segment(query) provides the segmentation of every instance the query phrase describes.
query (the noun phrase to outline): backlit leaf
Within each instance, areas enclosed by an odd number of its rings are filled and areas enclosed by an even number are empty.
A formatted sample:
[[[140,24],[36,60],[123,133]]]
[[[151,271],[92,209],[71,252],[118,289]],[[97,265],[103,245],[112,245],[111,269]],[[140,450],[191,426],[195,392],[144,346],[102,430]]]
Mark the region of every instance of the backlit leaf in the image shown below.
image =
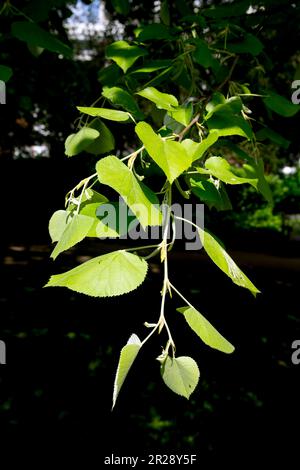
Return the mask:
[[[201,338],[204,343],[213,348],[228,354],[232,353],[235,349],[233,345],[224,338],[211,324],[202,314],[195,309],[188,306],[180,308],[177,308],[177,311],[183,314],[188,324],[195,333]]]
[[[117,191],[136,216],[144,228],[149,225],[160,225],[162,221],[162,215],[158,207],[159,206],[159,202],[154,193],[147,187],[147,196],[143,187],[126,165],[114,156],[108,156],[99,161],[96,166],[98,176],[100,183],[105,184]]]
[[[98,131],[94,129],[88,127],[84,127],[76,133],[68,136],[65,142],[65,154],[70,157],[78,154],[83,151],[92,144],[95,139],[100,135]]]
[[[232,167],[227,160],[221,157],[211,157],[205,161],[205,167],[209,170],[210,174],[224,182],[228,184],[234,185],[248,183],[257,189],[258,181],[258,177],[246,178],[240,177],[235,174],[233,165]]]
[[[175,142],[168,140],[163,140],[159,135],[155,133],[150,125],[144,122],[139,122],[136,127],[136,132],[138,136],[143,143],[147,151],[152,158],[165,173],[170,183],[171,183],[184,171],[189,168],[192,162],[191,155],[188,154],[183,146],[179,142]]]
[[[85,107],[77,107],[78,110],[83,113],[95,117],[100,117],[104,119],[121,122],[124,122],[129,121],[130,117],[128,113],[126,112],[110,109],[105,108]]]
[[[166,110],[171,111],[178,106],[178,102],[175,96],[174,96],[170,94],[160,92],[160,91],[153,87],[148,87],[137,93],[137,94],[151,101],[156,104],[157,108]]]
[[[173,392],[178,394],[188,399],[195,389],[198,383],[200,375],[199,369],[196,362],[192,358],[185,356],[174,358],[168,356],[164,362],[161,366],[161,374],[163,379],[165,383]]]
[[[57,244],[51,254],[51,256],[54,260],[61,252],[65,251],[81,241],[86,237],[94,222],[93,218],[80,214],[70,215],[70,219],[69,223],[67,218],[66,220],[67,224],[57,243]]]
[[[85,150],[87,152],[96,155],[101,155],[105,153],[111,152],[115,147],[115,141],[114,137],[112,133],[108,128],[100,119],[96,118],[88,124],[88,127],[96,130],[99,132],[99,136],[93,141],[88,146]]]
[[[138,287],[144,281],[147,271],[148,266],[145,260],[133,254],[123,250],[119,250],[92,259],[64,273],[52,276],[45,287],[56,287],[54,286],[66,287],[74,291],[95,297],[108,297],[120,295],[130,292]]]
[[[125,41],[117,41],[109,45],[106,49],[106,57],[112,60],[122,69],[125,74],[129,68],[135,63],[138,58],[144,56],[149,53],[144,49],[135,45],[130,45]]]
[[[120,106],[124,109],[129,112],[133,115],[138,119],[143,119],[144,117],[135,100],[131,94],[125,90],[119,87],[104,87],[102,93],[103,96],[109,100],[113,105]]]
[[[133,334],[129,339],[126,345],[122,348],[119,360],[116,374],[114,384],[113,399],[113,403],[112,408],[114,408],[118,396],[121,388],[135,359],[136,359],[138,353],[141,347],[141,342],[137,335]]]
[[[212,260],[226,275],[230,277],[233,282],[237,285],[248,289],[255,295],[260,292],[247,277],[236,264],[226,251],[212,234],[205,230],[199,229],[199,233],[201,241],[205,250],[208,255]]]

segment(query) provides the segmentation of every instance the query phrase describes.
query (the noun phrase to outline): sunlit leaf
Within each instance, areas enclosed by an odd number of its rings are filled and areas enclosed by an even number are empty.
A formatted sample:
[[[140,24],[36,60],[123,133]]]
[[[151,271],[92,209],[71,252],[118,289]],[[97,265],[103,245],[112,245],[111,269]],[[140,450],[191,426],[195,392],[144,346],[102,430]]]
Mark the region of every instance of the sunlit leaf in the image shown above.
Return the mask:
[[[155,133],[150,125],[144,122],[139,122],[136,127],[136,133],[143,143],[147,151],[152,158],[164,172],[171,184],[183,171],[189,168],[192,162],[191,155],[188,154],[183,146],[179,142],[175,142],[168,140],[163,140],[159,135]]]
[[[83,151],[97,139],[100,135],[98,131],[94,129],[88,127],[84,127],[76,133],[68,136],[65,142],[65,154],[70,157],[78,154]]]
[[[257,189],[258,181],[257,177],[246,178],[242,177],[236,175],[234,169],[233,165],[232,167],[227,160],[221,157],[211,157],[205,161],[205,167],[209,170],[210,174],[224,182],[228,184],[234,185],[248,183]]]
[[[89,128],[95,129],[99,132],[99,136],[93,141],[90,144],[85,150],[87,152],[96,155],[101,155],[105,153],[111,152],[115,147],[115,141],[114,137],[112,133],[108,128],[100,119],[96,118],[88,124]]]
[[[51,254],[51,256],[54,260],[61,252],[65,251],[81,241],[85,238],[92,226],[94,222],[93,218],[80,214],[74,214],[70,215],[70,221],[66,220],[67,223],[64,230],[59,239],[54,249]]]
[[[77,107],[78,110],[83,113],[95,117],[100,117],[109,120],[121,122],[125,122],[129,121],[130,117],[128,113],[126,112],[110,109],[105,108],[85,107]]]
[[[144,56],[149,53],[144,49],[135,45],[130,45],[125,41],[117,41],[109,45],[106,49],[106,57],[112,60],[122,69],[125,74],[129,68],[135,63],[138,58]]]
[[[145,192],[145,185],[142,186],[128,167],[115,156],[108,156],[98,162],[96,168],[100,183],[105,184],[117,191],[136,216],[144,228],[149,225],[160,225],[162,221],[162,215],[158,207],[160,203],[154,193],[147,187],[147,195]]]
[[[176,97],[170,94],[160,92],[160,91],[153,87],[148,87],[137,93],[137,94],[151,101],[156,104],[156,106],[160,109],[164,109],[170,111],[171,111],[178,106],[178,102]]]
[[[208,255],[212,260],[226,275],[230,277],[233,282],[237,285],[248,289],[255,295],[260,292],[247,277],[236,264],[226,251],[212,234],[205,230],[204,231],[200,229],[199,233],[201,241],[205,250]]]
[[[123,89],[119,87],[104,87],[102,93],[103,96],[109,100],[113,105],[120,106],[124,109],[129,112],[133,115],[138,119],[143,119],[144,115],[139,108],[134,98],[130,93]]]
[[[204,343],[213,348],[228,354],[232,353],[235,349],[233,345],[224,338],[211,324],[200,312],[193,308],[186,306],[187,307],[177,308],[177,311],[183,314],[188,324],[195,333],[201,338]]]
[[[122,348],[119,360],[116,374],[114,384],[113,399],[113,403],[112,408],[114,408],[118,396],[121,388],[136,357],[141,347],[141,342],[137,335],[133,334],[129,339],[126,345]]]
[[[199,381],[200,374],[199,369],[196,362],[192,358],[185,356],[174,358],[167,356],[166,360],[165,360],[161,366],[161,374],[163,379],[165,383],[173,392],[182,396],[188,399],[195,389]]]
[[[138,287],[144,281],[148,267],[146,261],[138,256],[123,250],[119,250],[92,259],[64,273],[52,276],[45,287],[56,287],[54,286],[66,287],[74,291],[95,297],[108,297],[120,295],[130,292]]]
[[[188,103],[187,105],[178,106],[175,111],[169,111],[169,115],[175,120],[180,123],[184,126],[188,126],[192,118],[193,114],[193,108],[192,103]]]

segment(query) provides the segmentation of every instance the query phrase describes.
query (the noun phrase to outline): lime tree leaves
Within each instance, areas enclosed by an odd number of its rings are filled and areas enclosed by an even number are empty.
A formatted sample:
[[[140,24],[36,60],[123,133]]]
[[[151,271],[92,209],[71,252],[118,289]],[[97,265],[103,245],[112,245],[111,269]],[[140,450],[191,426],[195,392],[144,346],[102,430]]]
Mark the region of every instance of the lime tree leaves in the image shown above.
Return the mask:
[[[67,213],[63,215],[60,213],[65,211],[59,211],[59,214],[52,216],[56,219],[50,221],[50,225],[55,226],[53,225],[59,226],[60,223],[62,228],[63,217],[66,225],[63,232],[59,238],[58,242],[51,254],[51,256],[54,260],[61,252],[65,251],[81,241],[86,237],[92,227],[94,223],[94,219],[90,217],[80,214],[76,214],[72,215]],[[58,229],[54,227],[54,231],[57,236]],[[68,222],[68,217],[71,219]]]
[[[267,92],[267,96],[263,100],[266,107],[270,110],[284,117],[291,117],[295,115],[300,109],[300,105],[293,104],[290,100],[274,92]]]
[[[109,120],[113,121],[122,122],[128,122],[130,119],[130,114],[126,112],[106,108],[86,107],[77,107],[78,110],[83,113],[94,117],[98,117]]]
[[[156,88],[152,87],[148,87],[137,93],[137,94],[155,103],[159,110],[160,109],[164,109],[168,111],[173,111],[175,110],[173,109],[178,107],[178,102],[177,98],[172,95],[158,91]]]
[[[71,134],[66,140],[65,145],[65,154],[70,157],[78,154],[90,146],[91,143],[98,138],[100,134],[97,130],[85,127],[81,129],[75,134]]]
[[[207,254],[218,267],[238,286],[246,288],[255,295],[260,292],[253,284],[248,278],[241,270],[230,256],[213,235],[206,230],[199,229],[199,233],[201,241]]]
[[[119,193],[136,216],[144,229],[147,225],[160,225],[162,221],[162,215],[158,207],[158,200],[154,193],[148,188],[140,183],[129,168],[115,156],[108,156],[98,162],[96,166],[98,177],[100,182],[109,186]]]
[[[161,365],[161,373],[163,380],[168,387],[175,393],[184,397],[188,399],[195,389],[199,381],[200,374],[199,369],[196,362],[192,358],[185,356],[177,357],[171,357],[167,356],[163,363]]]
[[[113,403],[112,408],[114,408],[118,396],[121,388],[133,363],[136,358],[138,354],[142,344],[140,340],[136,334],[132,334],[127,343],[122,349],[120,355],[119,361],[115,378],[113,396]]]
[[[207,113],[205,119],[210,130],[214,129],[218,131],[219,136],[225,136],[236,135],[244,137],[250,140],[253,138],[253,132],[251,126],[242,114],[243,106],[241,98],[236,96],[227,99],[220,93],[214,93],[211,101],[206,106]]]
[[[168,140],[165,140],[155,133],[150,125],[145,122],[139,122],[136,127],[136,133],[144,145],[147,151],[152,158],[167,176],[169,182],[171,183],[181,174],[191,166],[192,158],[181,143]]]
[[[147,262],[143,259],[136,255],[123,250],[119,250],[100,256],[96,257],[64,273],[51,276],[51,277],[46,287],[66,287],[74,291],[94,297],[109,297],[121,295],[135,290],[144,280],[146,276],[148,267]]]
[[[257,188],[258,180],[257,178],[246,178],[237,176],[234,171],[234,167],[229,164],[227,160],[221,157],[211,157],[205,161],[205,166],[209,173],[210,174],[224,182],[232,185],[248,183],[256,188]]]
[[[103,87],[102,95],[110,101],[113,105],[121,107],[133,115],[137,119],[143,119],[144,116],[134,98],[129,92],[120,87]]]
[[[51,34],[43,29],[37,24],[31,21],[18,21],[13,23],[12,24],[12,35],[18,39],[27,43],[29,47],[37,47],[61,54],[67,57],[72,57],[72,49],[67,45],[62,42],[55,36]]]
[[[202,314],[195,309],[191,307],[187,306],[187,307],[178,308],[177,311],[183,314],[188,324],[193,331],[201,338],[204,343],[212,348],[216,349],[222,352],[229,354],[234,351],[234,346],[225,339],[211,324]]]
[[[137,61],[137,59],[148,54],[148,53],[145,49],[135,45],[130,45],[125,41],[118,41],[113,43],[106,48],[106,57],[112,60],[122,69],[125,74],[129,68]]]

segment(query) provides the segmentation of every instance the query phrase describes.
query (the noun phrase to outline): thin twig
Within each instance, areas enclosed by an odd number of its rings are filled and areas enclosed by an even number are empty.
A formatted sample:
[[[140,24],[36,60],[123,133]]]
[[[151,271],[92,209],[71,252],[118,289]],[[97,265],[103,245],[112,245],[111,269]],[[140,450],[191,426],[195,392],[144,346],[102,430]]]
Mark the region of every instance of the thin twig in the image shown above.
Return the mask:
[[[192,120],[181,132],[178,136],[178,141],[181,142],[184,136],[197,121],[198,123],[198,121],[200,117],[200,113],[198,113]]]

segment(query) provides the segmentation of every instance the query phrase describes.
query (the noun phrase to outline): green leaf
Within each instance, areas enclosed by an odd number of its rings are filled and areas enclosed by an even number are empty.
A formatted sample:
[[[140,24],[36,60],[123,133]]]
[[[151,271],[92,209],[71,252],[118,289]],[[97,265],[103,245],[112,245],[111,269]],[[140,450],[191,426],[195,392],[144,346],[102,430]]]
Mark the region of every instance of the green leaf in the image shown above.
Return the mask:
[[[255,295],[260,292],[240,269],[226,251],[212,234],[205,230],[199,229],[199,233],[201,241],[205,250],[208,255],[217,266],[237,285],[248,289]]]
[[[289,146],[291,142],[278,133],[273,130],[269,128],[264,128],[262,129],[261,129],[255,134],[258,141],[263,141],[267,139],[268,139],[272,142],[286,149],[288,149]]]
[[[158,71],[158,70],[165,69],[171,66],[172,64],[172,60],[164,59],[159,60],[145,61],[143,66],[138,68],[131,71],[130,70],[130,75],[135,74],[146,74]]]
[[[184,126],[188,126],[192,118],[193,114],[193,107],[192,103],[188,103],[187,105],[178,106],[177,109],[168,113],[174,120],[180,123]]]
[[[268,96],[262,100],[267,108],[284,117],[291,117],[295,115],[300,109],[300,105],[294,104],[289,100],[284,97],[277,94],[278,93],[267,91]]]
[[[154,40],[166,40],[171,39],[173,38],[169,27],[163,24],[159,23],[152,23],[154,24],[145,25],[147,26],[137,28],[135,32],[138,41],[145,42],[143,41]]]
[[[220,136],[224,136],[237,135],[242,137],[246,137],[247,139],[251,140],[253,136],[252,128],[245,119],[241,116],[230,114],[229,115],[226,111],[222,111],[212,116],[207,122],[209,130],[217,130],[219,135]]]
[[[164,109],[168,111],[172,111],[178,106],[178,102],[175,96],[158,91],[156,88],[152,87],[148,87],[137,93],[137,94],[151,101],[156,105],[158,109]]]
[[[91,154],[98,155],[104,154],[112,151],[115,147],[115,140],[113,135],[108,128],[100,119],[96,118],[88,124],[88,128],[94,129],[98,131],[99,135],[85,150],[87,152]]]
[[[195,161],[201,158],[210,147],[218,140],[219,136],[219,135],[218,131],[213,130],[208,134],[207,138],[203,139],[200,143],[194,141],[190,139],[185,139],[181,142],[182,144],[185,148],[188,153],[192,155],[192,161]]]
[[[115,378],[114,385],[113,398],[113,402],[112,409],[114,408],[118,396],[122,386],[134,361],[135,360],[140,349],[142,344],[140,340],[137,335],[133,334],[129,339],[126,345],[122,349],[120,355],[119,361]]]
[[[168,0],[164,0],[161,2],[160,13],[160,17],[163,23],[168,26],[170,25],[170,13],[169,9]]]
[[[106,48],[106,57],[112,60],[122,69],[125,74],[129,68],[135,63],[138,58],[146,55],[149,53],[144,49],[134,45],[130,45],[125,41],[118,41],[113,43]]]
[[[65,142],[65,154],[70,157],[78,154],[86,149],[100,135],[98,131],[87,127],[84,127],[76,133],[68,136]]]
[[[224,338],[211,324],[202,314],[195,309],[187,306],[181,308],[177,308],[177,311],[183,314],[188,324],[195,333],[201,338],[204,343],[213,348],[228,354],[232,353],[235,349],[233,345]]]
[[[242,111],[243,105],[241,98],[236,96],[227,99],[220,93],[214,93],[212,98],[210,102],[206,105],[206,109],[208,113],[205,117],[206,120],[210,119],[213,115],[217,113],[222,112],[230,114],[238,114]]]
[[[109,225],[110,220],[108,219],[107,223],[103,223],[101,219],[97,217],[97,213],[100,207],[104,205],[106,209],[110,209],[111,203],[100,202],[91,202],[83,205],[80,209],[79,213],[93,218],[93,224],[86,236],[86,237],[109,238],[116,238],[120,236],[120,235],[116,228]]]
[[[18,39],[24,41],[30,45],[40,47],[48,50],[54,52],[61,54],[67,57],[72,57],[72,49],[54,36],[43,29],[35,23],[30,21],[20,21],[12,23],[12,35]]]
[[[121,122],[128,122],[130,118],[129,114],[126,112],[109,109],[105,108],[85,107],[77,107],[78,110],[83,113],[95,117],[100,117],[104,119]]]
[[[132,95],[123,89],[119,87],[103,87],[102,95],[106,98],[113,104],[117,106],[121,106],[124,109],[129,112],[138,119],[143,119],[144,117],[135,100]]]
[[[226,191],[221,184],[218,189],[213,182],[202,177],[199,175],[198,179],[192,178],[189,180],[193,194],[197,196],[201,201],[206,203],[210,208],[214,207],[218,210],[231,210],[232,206]]]
[[[119,250],[92,259],[64,273],[52,276],[45,287],[56,287],[54,286],[66,287],[74,291],[95,297],[108,297],[121,295],[130,292],[138,287],[144,281],[147,271],[148,266],[145,260],[133,254],[127,252],[123,250]]]
[[[175,142],[168,140],[163,140],[160,136],[155,133],[150,125],[144,122],[139,122],[136,127],[136,132],[138,136],[143,143],[147,151],[152,158],[165,173],[170,183],[171,183],[184,171],[188,169],[192,162],[191,155],[188,154],[183,146],[179,142]]]
[[[65,229],[67,224],[67,220],[71,213],[65,210],[59,210],[55,212],[54,213],[50,219],[49,224],[49,232],[52,242],[57,242],[61,237]]]
[[[113,6],[116,12],[125,16],[129,14],[130,8],[129,0],[111,0]]]
[[[253,158],[252,162],[243,165],[243,169],[246,177],[253,177],[258,179],[258,182],[256,188],[264,197],[268,203],[273,204],[273,196],[269,184],[265,178],[264,171],[264,164],[262,159],[258,159],[256,162]]]
[[[120,79],[122,77],[122,73],[119,67],[114,63],[101,69],[98,74],[98,79],[100,83],[104,86],[112,86],[116,84]]]
[[[161,366],[161,374],[164,381],[167,386],[174,392],[188,399],[195,389],[198,383],[200,375],[199,369],[196,362],[191,358],[186,356],[182,356],[177,358],[172,358],[168,356],[164,362]]]
[[[67,225],[66,225],[64,230],[59,239],[57,244],[51,254],[51,256],[54,260],[61,252],[65,251],[81,241],[86,237],[94,222],[93,218],[80,214],[69,215],[70,219],[69,223],[67,217],[66,221]],[[59,232],[56,230],[56,234]],[[57,222],[58,217],[56,217]]]
[[[194,52],[193,53],[194,60],[205,68],[208,68],[212,66],[216,61],[216,60],[213,56],[212,52],[209,48],[207,42],[201,39],[198,38],[193,40],[193,45],[194,43],[196,47]]]
[[[238,39],[236,43],[230,42],[227,45],[227,49],[232,52],[237,54],[248,53],[254,56],[256,56],[261,53],[264,47],[260,40],[258,38],[251,34],[245,34],[242,38]]]
[[[254,136],[251,127],[241,114],[243,104],[240,97],[233,97],[226,100],[224,96],[220,93],[215,93],[211,101],[207,104],[206,109],[208,113],[205,117],[209,129],[212,130],[214,129],[218,132],[219,136],[238,135],[250,139]]]
[[[13,74],[13,70],[9,67],[8,66],[0,65],[0,79],[1,81],[6,82],[10,79]]]
[[[162,214],[158,208],[159,202],[154,193],[147,187],[147,196],[142,188],[146,185],[141,186],[137,179],[129,168],[115,156],[108,156],[99,161],[96,166],[98,176],[100,183],[108,185],[120,194],[140,222],[143,228],[149,225],[160,225],[162,221]]]
[[[221,157],[211,157],[205,161],[205,167],[209,170],[210,174],[224,182],[228,184],[232,184],[232,185],[248,183],[257,189],[258,182],[258,178],[245,178],[237,176],[234,171],[235,169],[228,162],[228,161]]]

